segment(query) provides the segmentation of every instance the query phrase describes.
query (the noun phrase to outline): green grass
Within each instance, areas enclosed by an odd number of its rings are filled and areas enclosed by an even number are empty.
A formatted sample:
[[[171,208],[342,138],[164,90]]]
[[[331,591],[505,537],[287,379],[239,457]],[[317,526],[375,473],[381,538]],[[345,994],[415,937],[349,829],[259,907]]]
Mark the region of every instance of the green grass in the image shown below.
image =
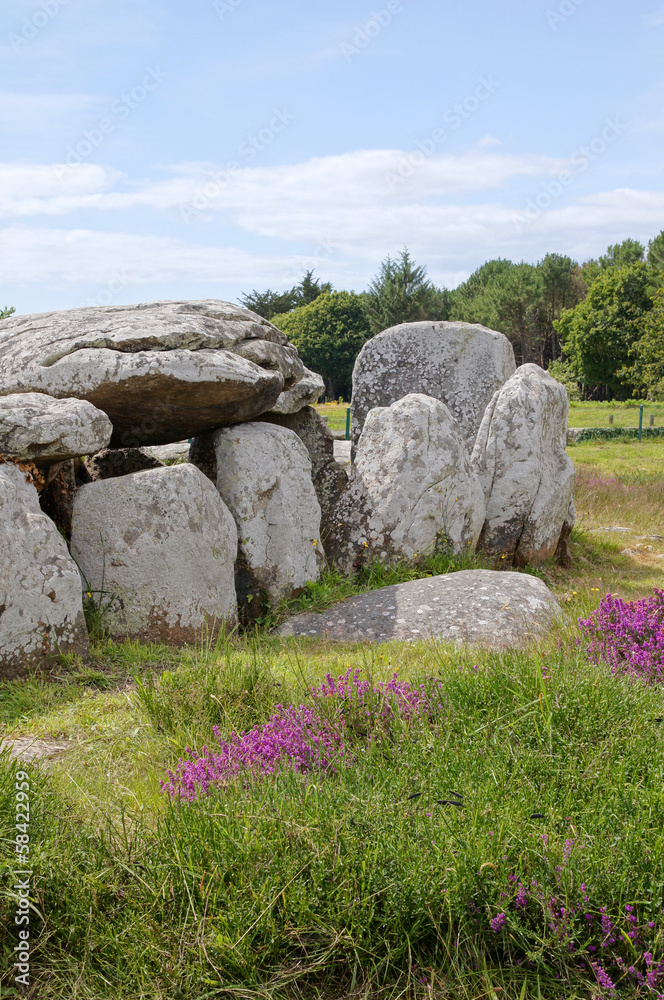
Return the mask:
[[[591,979],[577,966],[587,941],[580,929],[574,962],[535,903],[526,920],[506,901],[510,874],[571,906],[588,889],[587,912],[620,914],[629,901],[646,917],[656,916],[663,901],[664,839],[658,819],[664,807],[664,747],[656,717],[664,716],[664,695],[589,666],[580,654],[556,648],[474,655],[441,648],[395,644],[381,654],[357,647],[330,649],[306,643],[266,641],[260,649],[231,644],[193,658],[134,692],[101,695],[99,709],[108,708],[95,742],[48,769],[27,767],[31,775],[33,865],[40,920],[32,965],[39,998],[134,998],[407,996],[456,998],[505,997],[592,997]],[[357,764],[334,775],[303,777],[284,771],[268,778],[233,784],[195,804],[170,804],[159,797],[157,781],[178,758],[196,721],[199,748],[217,723],[225,733],[267,718],[277,699],[301,701],[314,674],[344,671],[348,663],[376,676],[439,677],[448,696],[448,707],[439,719],[395,727],[390,740],[356,747]],[[14,766],[0,764],[0,822],[9,837]],[[497,936],[487,922],[499,912],[508,912],[508,930]],[[463,796],[463,808],[438,806],[453,790]],[[87,728],[91,717],[83,695],[78,706],[79,724]],[[2,920],[9,920],[14,909],[7,893],[0,901]],[[3,968],[8,969],[12,940],[2,941]],[[541,678],[544,653],[552,680]],[[565,842],[572,840],[572,858],[565,860]],[[528,955],[532,964],[523,969],[514,964]]]
[[[643,403],[644,407],[643,426],[648,428],[650,416],[654,415],[656,428],[664,426],[664,402],[649,402],[631,400],[624,402],[619,401],[609,402],[570,402],[569,427],[610,427],[610,416],[613,415],[613,427],[637,428],[639,423],[639,406]],[[348,404],[324,403],[315,407],[326,419],[330,428],[334,430],[346,430],[346,413]]]
[[[640,405],[644,405],[643,426],[648,428],[650,416],[654,415],[656,428],[664,426],[664,403],[632,400],[622,402],[618,401],[608,402],[570,402],[569,419],[569,427],[610,427],[610,416],[613,415],[613,427],[637,428],[639,424],[639,412]]]
[[[330,429],[340,431],[346,431],[347,410],[350,404],[326,403],[315,405],[316,409],[326,420]]]
[[[597,999],[593,977],[579,965],[589,938],[578,929],[574,956],[562,945],[537,901],[523,920],[510,901],[510,875],[571,906],[588,893],[587,912],[623,914],[627,902],[654,922],[664,902],[664,747],[659,719],[664,717],[664,694],[589,664],[576,641],[576,618],[591,611],[606,590],[637,598],[664,584],[664,541],[638,542],[639,535],[664,534],[664,442],[611,442],[578,444],[569,451],[577,467],[577,521],[571,572],[549,564],[536,571],[553,587],[568,615],[563,625],[538,646],[497,654],[426,644],[346,645],[273,637],[267,631],[285,612],[320,608],[368,589],[431,573],[489,564],[477,556],[458,561],[443,554],[424,564],[368,571],[353,583],[330,572],[250,633],[183,650],[97,639],[88,667],[67,659],[39,677],[0,685],[0,733],[70,741],[70,749],[54,761],[24,767],[31,775],[31,837],[36,893],[32,967],[35,996],[43,1000],[197,1000],[209,997],[265,998],[354,997],[522,1000]],[[195,804],[170,804],[158,785],[188,747],[213,746],[215,725],[226,735],[266,721],[278,703],[306,702],[311,685],[350,668],[379,680],[396,671],[406,680],[440,678],[449,699],[444,714],[421,723],[395,726],[389,739],[355,745],[356,764],[334,775],[301,777],[285,771],[264,779],[232,784]],[[11,836],[14,763],[0,753],[0,838]],[[12,930],[0,939],[0,996],[11,996]],[[10,927],[13,917],[9,853],[3,853],[0,925]],[[463,809],[437,805],[453,791],[463,794]],[[488,920],[506,911],[507,929],[496,935]],[[646,997],[626,978],[620,995]],[[663,928],[657,925],[652,950],[661,955]],[[632,528],[622,535],[599,531],[608,525]]]

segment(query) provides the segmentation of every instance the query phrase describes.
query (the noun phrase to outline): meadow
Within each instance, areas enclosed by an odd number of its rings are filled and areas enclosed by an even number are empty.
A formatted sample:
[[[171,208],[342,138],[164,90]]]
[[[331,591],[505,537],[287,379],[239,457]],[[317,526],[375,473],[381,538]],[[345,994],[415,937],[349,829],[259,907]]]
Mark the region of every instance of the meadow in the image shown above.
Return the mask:
[[[607,592],[636,600],[664,585],[664,441],[582,443],[569,448],[577,469],[577,525],[572,538],[573,569],[548,565],[537,570],[555,592],[566,614],[559,628],[530,647],[499,653],[431,644],[339,645],[271,636],[276,614],[251,633],[183,650],[111,641],[98,634],[89,664],[63,659],[41,676],[0,686],[0,733],[9,738],[34,738],[68,747],[52,759],[20,765],[30,775],[32,864],[34,875],[33,996],[46,1000],[201,1000],[214,997],[260,998],[424,997],[505,1000],[655,996],[663,992],[664,816],[664,691],[592,661],[576,620],[589,615]],[[321,703],[311,689],[350,671],[369,681],[368,693],[344,705],[344,757],[329,765],[235,776],[190,802],[163,793],[160,784],[183,761],[264,724],[289,704],[311,711]],[[330,573],[289,607],[319,608],[360,589],[487,561],[439,556],[429,563],[370,573],[352,585]],[[0,834],[6,843],[12,833],[15,761],[0,753]],[[416,692],[426,711],[398,712],[379,686],[395,674]],[[0,941],[1,997],[14,996],[11,972],[13,934]],[[9,854],[4,852],[0,919],[7,927],[13,918]],[[329,697],[325,727],[339,724],[341,702]]]
[[[639,424],[640,401],[630,400],[624,402],[620,401],[606,402],[570,402],[569,427],[596,427],[637,428]],[[345,431],[347,403],[329,402],[318,404],[316,408],[326,419],[330,428],[336,431]],[[643,427],[649,427],[652,415],[655,427],[664,427],[664,402],[644,402]]]

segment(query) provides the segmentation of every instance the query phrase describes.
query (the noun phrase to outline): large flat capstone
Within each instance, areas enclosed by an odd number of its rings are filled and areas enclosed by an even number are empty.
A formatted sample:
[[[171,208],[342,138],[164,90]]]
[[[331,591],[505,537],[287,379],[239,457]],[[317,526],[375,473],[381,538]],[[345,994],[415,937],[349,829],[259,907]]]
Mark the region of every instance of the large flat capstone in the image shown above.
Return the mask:
[[[140,305],[84,308],[50,313],[13,316],[0,322],[0,394],[42,392],[59,399],[69,397],[87,400],[110,416],[113,426],[112,447],[134,447],[150,444],[165,444],[228,425],[248,421],[275,406],[283,391],[293,389],[305,373],[304,366],[286,336],[268,321],[246,309],[220,300],[160,301]]]
[[[283,636],[317,636],[337,641],[372,641],[381,643],[393,640],[418,641],[433,639],[479,644],[499,648],[511,646],[538,635],[561,615],[560,607],[543,581],[530,575],[510,571],[466,570],[390,586],[347,599],[322,613],[307,613],[295,616],[282,625],[278,631]]]

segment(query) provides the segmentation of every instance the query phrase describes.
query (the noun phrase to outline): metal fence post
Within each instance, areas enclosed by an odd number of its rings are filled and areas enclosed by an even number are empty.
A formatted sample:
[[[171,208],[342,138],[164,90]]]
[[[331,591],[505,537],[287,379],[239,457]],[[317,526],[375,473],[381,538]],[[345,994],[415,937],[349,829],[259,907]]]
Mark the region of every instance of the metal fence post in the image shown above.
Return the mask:
[[[351,410],[349,406],[346,411],[346,422],[345,441],[350,439],[351,415]]]
[[[638,438],[640,442],[642,438],[642,432],[643,416],[644,406],[642,405],[640,406],[639,423],[639,427]]]

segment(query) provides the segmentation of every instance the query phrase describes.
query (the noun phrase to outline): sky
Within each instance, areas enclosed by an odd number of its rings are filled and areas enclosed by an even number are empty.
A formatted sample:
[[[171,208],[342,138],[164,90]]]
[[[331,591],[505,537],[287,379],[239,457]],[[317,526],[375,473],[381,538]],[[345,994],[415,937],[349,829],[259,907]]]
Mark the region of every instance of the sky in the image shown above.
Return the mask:
[[[167,299],[219,298],[235,302],[244,291],[291,288],[308,268],[337,288],[364,290],[385,257],[406,246],[437,284],[453,288],[486,260],[499,256],[535,262],[551,250],[583,261],[628,236],[646,242],[664,228],[664,2],[655,0],[515,0],[456,3],[432,0],[188,0],[3,0],[0,12],[0,306],[13,305],[19,313]]]

